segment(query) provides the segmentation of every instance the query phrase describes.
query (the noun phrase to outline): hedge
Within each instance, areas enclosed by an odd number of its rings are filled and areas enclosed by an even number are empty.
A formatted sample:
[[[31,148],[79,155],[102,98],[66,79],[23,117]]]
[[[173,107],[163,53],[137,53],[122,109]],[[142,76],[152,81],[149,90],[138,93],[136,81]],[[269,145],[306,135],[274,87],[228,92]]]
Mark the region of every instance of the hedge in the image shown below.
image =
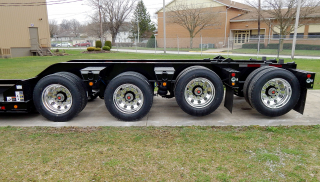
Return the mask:
[[[320,50],[320,45],[316,45],[300,44],[296,44],[296,50]],[[266,48],[264,44],[260,44],[260,49],[278,49],[279,45],[280,44],[268,44]],[[242,47],[244,49],[257,49],[257,44],[253,44],[249,43],[247,44],[243,44]],[[292,44],[290,43],[284,43],[283,45],[283,49],[291,50],[292,48]]]
[[[97,40],[96,43],[96,48],[101,48],[102,46],[102,44],[100,40]]]
[[[258,49],[258,44],[243,44],[242,47],[244,49]],[[260,49],[265,49],[265,45],[264,44],[260,44]]]
[[[87,51],[94,51],[95,49],[95,47],[89,47],[88,46]]]
[[[106,41],[104,46],[108,46],[111,50],[112,49],[112,45],[111,41]]]
[[[110,47],[109,46],[105,46],[101,49],[108,51],[110,51]]]
[[[97,51],[101,51],[101,48],[96,48],[93,50]]]

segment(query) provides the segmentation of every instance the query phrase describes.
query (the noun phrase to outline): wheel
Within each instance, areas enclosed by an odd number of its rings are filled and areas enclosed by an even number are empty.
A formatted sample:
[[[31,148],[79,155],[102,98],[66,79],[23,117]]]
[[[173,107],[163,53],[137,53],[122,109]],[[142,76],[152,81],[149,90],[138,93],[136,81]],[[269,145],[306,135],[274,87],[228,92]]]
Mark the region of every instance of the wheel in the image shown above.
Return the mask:
[[[73,80],[77,85],[81,85],[81,89],[79,91],[81,92],[82,96],[82,102],[83,104],[79,107],[81,107],[81,111],[80,112],[86,107],[88,101],[87,92],[88,92],[87,88],[85,84],[82,80],[81,78],[80,78],[76,75],[72,73],[68,72],[59,72],[54,74],[58,74],[62,75],[66,76],[64,75],[71,77],[72,80],[73,78]]]
[[[79,47],[79,45],[76,45],[76,47]]]
[[[86,47],[89,47],[89,45],[86,45]]]
[[[249,86],[251,82],[256,75],[262,71],[268,69],[268,70],[271,69],[269,70],[275,69],[279,69],[276,67],[268,66],[264,66],[259,68],[258,68],[254,70],[254,71],[249,74],[245,81],[243,88],[243,95],[245,98],[245,99],[250,106],[251,106],[251,104],[248,98],[248,92]]]
[[[211,113],[217,109],[221,103],[224,94],[223,85],[221,80],[217,74],[212,71],[208,69],[197,68],[195,69],[191,69],[184,73],[179,79],[176,83],[175,90],[175,94],[176,100],[181,109],[185,112],[191,115],[196,116],[202,116],[207,115]]]
[[[267,69],[260,72],[254,77],[249,86],[248,93],[248,98],[253,108],[254,108],[260,113],[266,116],[274,117],[283,115],[290,111],[297,103],[299,99],[300,95],[300,85],[298,80],[295,75],[288,71],[284,69]]]
[[[115,117],[121,120],[127,121],[131,121],[138,120],[144,117],[148,113],[151,108],[153,101],[153,92],[149,84],[143,79],[141,77],[139,73],[133,74],[126,74],[120,75],[111,80],[106,89],[104,94],[105,104],[109,112]]]
[[[34,90],[33,97],[34,103],[37,110],[40,114],[49,120],[53,121],[57,121],[61,122],[70,120],[81,111],[81,107],[78,105],[82,105],[83,100],[81,92],[80,93],[81,86],[74,82],[73,79],[68,76],[59,75],[55,74],[53,75],[49,75],[41,79],[36,85]]]

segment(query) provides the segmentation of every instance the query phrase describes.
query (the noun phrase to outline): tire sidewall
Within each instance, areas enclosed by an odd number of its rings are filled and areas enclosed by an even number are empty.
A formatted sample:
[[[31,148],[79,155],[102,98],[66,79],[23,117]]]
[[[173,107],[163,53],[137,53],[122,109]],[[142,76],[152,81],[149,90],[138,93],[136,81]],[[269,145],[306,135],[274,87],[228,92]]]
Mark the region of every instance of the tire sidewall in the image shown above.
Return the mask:
[[[221,103],[224,94],[222,81],[221,80],[216,74],[211,71],[204,69],[195,69],[197,70],[192,70],[182,76],[176,86],[175,92],[175,96],[178,104],[182,110],[191,115],[198,116],[202,116],[207,115],[211,113],[217,109]],[[195,108],[188,104],[186,100],[185,99],[184,94],[186,85],[192,80],[196,78],[201,78],[205,78],[211,81],[215,88],[215,96],[212,102],[207,106],[203,108]]]
[[[34,91],[33,96],[35,106],[38,112],[46,118],[53,121],[67,121],[71,119],[77,114],[79,109],[78,104],[81,100],[81,95],[78,90],[77,86],[70,80],[64,77],[63,77],[56,75],[52,75],[42,78],[37,84]],[[51,85],[53,84],[58,84],[62,85],[67,88],[70,92],[72,96],[72,105],[70,109],[65,113],[61,114],[57,114],[53,113],[46,109],[42,100],[42,94],[44,90],[47,86]]]
[[[254,86],[253,90],[251,93],[251,103],[256,110],[262,114],[266,115],[267,116],[280,116],[290,111],[297,103],[300,97],[300,86],[299,82],[294,75],[287,71],[281,70],[271,70],[271,71],[265,74],[259,78]],[[265,84],[266,83],[275,78],[280,78],[286,80],[290,85],[292,90],[292,94],[290,99],[285,105],[280,108],[269,108],[262,102],[261,97],[261,92],[262,88]]]
[[[143,80],[140,78],[134,75],[123,75],[123,76],[113,79],[108,85],[105,91],[104,97],[105,99],[105,104],[110,113],[115,117],[121,120],[128,121],[132,121],[137,120],[145,116],[149,111],[152,105],[153,101],[153,95],[152,95],[150,86]],[[138,87],[141,91],[143,95],[144,99],[142,107],[137,112],[130,114],[124,113],[117,109],[113,100],[113,96],[115,91],[119,86],[125,84],[132,84]]]

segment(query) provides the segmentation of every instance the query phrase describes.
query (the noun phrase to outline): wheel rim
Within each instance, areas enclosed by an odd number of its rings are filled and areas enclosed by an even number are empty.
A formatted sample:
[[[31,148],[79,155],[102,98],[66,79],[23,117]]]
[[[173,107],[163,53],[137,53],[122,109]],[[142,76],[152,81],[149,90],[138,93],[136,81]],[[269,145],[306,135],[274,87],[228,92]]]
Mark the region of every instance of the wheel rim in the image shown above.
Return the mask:
[[[53,84],[48,86],[43,90],[42,95],[42,101],[45,108],[50,112],[56,114],[61,114],[65,113],[70,110],[70,109],[72,105],[72,95],[70,91],[65,87],[63,85],[57,84]]]
[[[212,82],[209,80],[205,78],[194,78],[196,79],[192,79],[186,86],[184,95],[185,99],[189,105],[195,108],[203,108],[209,105],[214,100],[215,94],[215,88]]]
[[[270,80],[262,87],[261,94],[261,99],[264,105],[268,107],[273,109],[276,108],[280,108],[287,104],[290,99],[292,94],[292,90],[291,86],[288,81],[285,80],[281,78],[275,78],[271,80]]]
[[[132,84],[122,84],[124,85],[120,85],[115,91],[113,95],[113,101],[116,107],[119,111],[123,113],[130,114],[134,113],[140,110],[143,104],[144,98],[142,91],[136,86]]]

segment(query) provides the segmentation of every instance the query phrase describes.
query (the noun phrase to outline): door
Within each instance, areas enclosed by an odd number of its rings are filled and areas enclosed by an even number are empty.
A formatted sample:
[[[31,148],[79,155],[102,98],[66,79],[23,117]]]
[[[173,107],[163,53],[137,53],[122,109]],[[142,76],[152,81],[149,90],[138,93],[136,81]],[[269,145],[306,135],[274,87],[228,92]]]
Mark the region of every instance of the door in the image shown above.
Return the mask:
[[[237,45],[241,45],[250,41],[249,40],[250,35],[249,30],[245,30],[243,31],[235,31],[234,38],[234,44]]]
[[[39,43],[38,28],[36,27],[29,27],[30,39],[31,46],[31,50],[35,50],[39,49]]]

